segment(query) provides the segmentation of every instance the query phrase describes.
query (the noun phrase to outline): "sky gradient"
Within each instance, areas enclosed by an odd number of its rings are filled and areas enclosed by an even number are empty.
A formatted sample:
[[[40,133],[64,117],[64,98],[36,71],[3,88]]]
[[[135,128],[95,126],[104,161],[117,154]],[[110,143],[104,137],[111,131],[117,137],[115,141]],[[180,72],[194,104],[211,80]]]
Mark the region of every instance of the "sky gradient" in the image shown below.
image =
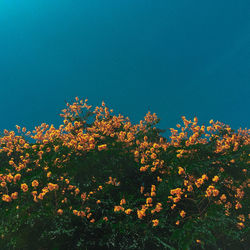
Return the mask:
[[[173,127],[180,122],[183,114],[189,119],[197,116],[200,124],[208,124],[210,118],[228,124],[234,129],[249,127],[250,121],[250,4],[250,0],[228,1],[192,1],[182,0],[178,1],[162,0],[53,0],[1,0],[0,5],[0,102],[1,108],[0,129],[14,130],[16,124],[32,129],[43,122],[57,126],[61,124],[62,120],[59,114],[65,107],[65,102],[71,102],[76,95],[83,99],[88,98],[91,105],[101,105],[102,100],[118,114],[130,117],[132,122],[137,123],[144,117],[148,110],[156,113],[161,120],[159,127],[163,129]]]

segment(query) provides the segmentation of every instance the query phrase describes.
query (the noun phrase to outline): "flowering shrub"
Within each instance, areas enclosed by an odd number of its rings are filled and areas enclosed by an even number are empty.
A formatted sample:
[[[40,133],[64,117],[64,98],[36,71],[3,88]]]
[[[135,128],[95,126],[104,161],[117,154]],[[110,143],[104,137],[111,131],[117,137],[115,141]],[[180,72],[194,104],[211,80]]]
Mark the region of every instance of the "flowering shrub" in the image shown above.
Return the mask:
[[[250,182],[248,166],[249,162],[250,130],[239,129],[236,133],[227,125],[211,120],[209,126],[199,126],[196,116],[192,121],[182,117],[183,125],[177,124],[177,129],[171,129],[170,141],[160,135],[161,130],[156,127],[159,120],[156,115],[149,112],[139,124],[132,125],[129,119],[122,116],[112,115],[113,111],[107,108],[104,102],[93,110],[87,102],[76,98],[75,102],[62,111],[63,124],[57,129],[44,123],[31,132],[16,125],[17,132],[4,130],[4,134],[0,139],[0,213],[1,217],[0,234],[0,249],[181,249],[246,249],[249,242],[249,190]]]

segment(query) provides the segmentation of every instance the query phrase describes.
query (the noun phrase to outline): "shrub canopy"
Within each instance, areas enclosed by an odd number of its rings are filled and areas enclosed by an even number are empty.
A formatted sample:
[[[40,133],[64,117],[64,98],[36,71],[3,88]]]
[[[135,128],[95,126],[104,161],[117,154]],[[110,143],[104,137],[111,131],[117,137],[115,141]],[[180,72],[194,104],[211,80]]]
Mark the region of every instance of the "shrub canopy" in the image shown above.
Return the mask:
[[[250,180],[249,176],[250,130],[233,131],[228,125],[210,120],[209,126],[199,125],[196,116],[192,121],[182,117],[183,125],[177,124],[176,129],[171,129],[171,135],[169,139],[162,137],[160,129],[156,127],[159,121],[156,115],[148,112],[142,121],[135,125],[131,124],[130,120],[121,115],[117,116],[103,102],[101,106],[94,109],[84,101],[77,98],[62,111],[63,124],[58,128],[44,123],[36,127],[32,132],[16,125],[17,132],[4,130],[4,134],[0,139],[0,209],[1,220],[0,231],[0,249],[161,249],[247,249],[249,241],[249,192]]]

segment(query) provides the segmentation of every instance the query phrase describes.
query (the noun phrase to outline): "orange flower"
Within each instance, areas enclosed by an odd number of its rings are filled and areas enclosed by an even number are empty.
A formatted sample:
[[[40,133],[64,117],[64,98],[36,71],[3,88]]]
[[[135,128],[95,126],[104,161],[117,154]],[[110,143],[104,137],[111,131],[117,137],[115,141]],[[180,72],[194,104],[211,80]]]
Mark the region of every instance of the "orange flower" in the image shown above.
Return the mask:
[[[237,210],[243,207],[242,206],[237,200],[235,207],[236,211]]]
[[[119,212],[120,210],[124,211],[124,208],[120,206],[115,206],[114,208],[114,212]]]
[[[7,181],[10,182],[12,181],[14,177],[10,174],[9,173],[6,177]]]
[[[198,188],[204,183],[204,179],[200,178],[196,180],[195,183],[195,184],[197,187]]]
[[[151,192],[151,195],[152,197],[157,195],[156,194],[155,192]]]
[[[80,192],[80,191],[77,187],[75,190],[75,194],[79,194]]]
[[[58,190],[59,186],[58,188],[58,184],[48,183],[48,189],[51,191],[55,190],[54,189]]]
[[[157,186],[153,185],[151,187],[151,192],[155,192],[156,191],[156,187]]]
[[[25,182],[24,184],[21,184],[21,188],[23,192],[27,192],[28,190],[28,186]]]
[[[120,201],[120,205],[126,204],[126,200],[124,198]]]
[[[159,224],[159,220],[157,219],[153,220],[152,219],[153,225],[154,227],[158,225]]]
[[[225,202],[227,198],[225,194],[222,194],[220,198],[221,201]]]
[[[172,211],[176,206],[176,204],[173,204],[171,207]]]
[[[13,199],[17,199],[18,197],[18,192],[15,192],[11,194],[11,198]]]
[[[237,217],[240,221],[245,222],[245,218],[244,214],[242,214]]]
[[[242,222],[238,222],[240,223],[237,223],[237,227],[240,229],[244,228],[245,226]]]
[[[42,189],[42,193],[44,193],[44,195],[49,192],[49,191],[48,187],[45,187]]]
[[[177,189],[172,189],[170,192],[171,195],[178,194],[176,195],[181,195],[182,193],[182,192],[181,188],[175,188]]]
[[[30,193],[34,196],[38,195],[37,194],[37,191],[33,191]]]
[[[1,184],[1,187],[5,187],[6,186],[6,182],[1,182],[0,186]]]
[[[156,171],[156,167],[152,167],[151,170],[151,172],[155,172]]]
[[[36,180],[35,179],[32,183],[32,187],[37,187],[39,184],[40,183]]]
[[[185,170],[181,167],[178,167],[178,174],[180,175],[185,174]]]
[[[10,202],[11,201],[11,197],[8,195],[3,195],[2,198],[2,200],[6,202]]]
[[[129,215],[132,211],[132,209],[128,209],[124,211],[126,212],[125,213]]]
[[[162,179],[158,176],[157,175],[157,180],[158,182],[162,182]]]
[[[219,172],[224,172],[224,168],[221,167],[219,170],[221,171]]]
[[[154,153],[152,153],[150,157],[152,158],[150,159],[156,159],[157,157],[158,156]]]
[[[208,180],[208,178],[206,174],[203,174],[202,177],[203,180]]]
[[[134,154],[135,157],[138,157],[139,156],[139,152],[137,151],[135,151]]]
[[[137,215],[139,219],[142,219],[145,215],[146,217],[145,210],[146,209],[141,209],[143,210],[137,210]]]
[[[84,211],[80,211],[80,217],[82,218],[86,216],[86,213]]]
[[[185,217],[186,213],[183,209],[180,213],[180,215],[183,219]]]
[[[211,189],[207,189],[206,191],[206,195],[204,196],[209,197],[212,195],[212,190]]]
[[[211,180],[214,182],[218,182],[219,178],[218,176],[213,176],[215,177]]]
[[[150,197],[146,199],[146,202],[147,204],[152,203],[152,198]]]
[[[180,201],[181,199],[179,196],[174,198],[173,197],[173,202],[176,203]]]
[[[86,199],[86,193],[82,193],[81,195],[81,199],[84,200]]]
[[[214,197],[218,195],[219,194],[219,190],[215,189],[213,191],[213,195]]]
[[[107,144],[102,144],[104,145],[99,145],[98,148],[99,151],[103,150],[107,148]]]
[[[39,198],[41,200],[43,200],[43,198],[45,194],[46,193],[41,193],[36,197]]]
[[[9,162],[9,165],[14,165],[14,163],[11,159]]]
[[[14,177],[14,181],[19,180],[20,180],[21,176],[21,174],[16,174]]]
[[[160,212],[162,209],[162,204],[161,203],[157,203],[155,210],[156,212]]]
[[[103,220],[108,221],[108,217],[104,217]]]
[[[60,216],[61,215],[63,214],[63,210],[62,209],[58,209],[57,212]]]

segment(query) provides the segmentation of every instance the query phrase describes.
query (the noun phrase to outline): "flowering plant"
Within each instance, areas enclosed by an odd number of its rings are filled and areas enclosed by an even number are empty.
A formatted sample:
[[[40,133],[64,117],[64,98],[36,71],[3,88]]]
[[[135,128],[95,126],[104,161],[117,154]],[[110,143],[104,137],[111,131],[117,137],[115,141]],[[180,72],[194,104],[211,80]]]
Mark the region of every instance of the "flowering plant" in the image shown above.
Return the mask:
[[[238,249],[246,249],[249,232],[249,183],[250,130],[239,130],[235,132],[227,125],[211,120],[209,126],[199,126],[197,118],[189,120],[182,116],[183,126],[177,123],[177,129],[171,129],[170,141],[160,135],[161,130],[156,127],[159,121],[156,115],[148,112],[142,121],[135,125],[122,115],[116,116],[103,102],[101,106],[94,109],[84,101],[76,98],[73,104],[67,104],[67,108],[62,111],[63,124],[57,128],[44,123],[37,127],[31,132],[16,125],[17,132],[5,130],[0,140],[0,213],[1,217],[0,234],[0,249],[84,249],[147,249],[151,248],[164,249],[210,249],[215,248]]]

